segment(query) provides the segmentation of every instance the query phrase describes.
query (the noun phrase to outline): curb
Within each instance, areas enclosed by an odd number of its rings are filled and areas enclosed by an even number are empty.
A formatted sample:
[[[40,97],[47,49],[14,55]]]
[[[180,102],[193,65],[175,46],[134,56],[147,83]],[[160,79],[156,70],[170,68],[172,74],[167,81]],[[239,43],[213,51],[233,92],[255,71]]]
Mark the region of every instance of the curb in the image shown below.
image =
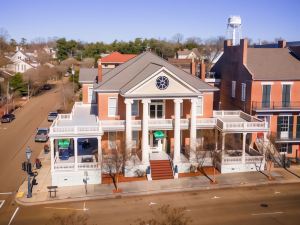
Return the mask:
[[[253,187],[258,187],[270,185],[287,184],[295,184],[300,183],[300,181],[293,180],[289,181],[278,181],[274,180],[276,181],[271,181],[259,183],[242,183],[238,185],[226,184],[221,185],[223,186],[217,186],[213,185],[209,186],[191,187],[185,188],[177,188],[161,190],[158,191],[156,190],[140,192],[126,192],[115,194],[108,194],[88,196],[83,196],[71,198],[59,199],[47,200],[43,201],[29,202],[25,202],[19,199],[15,198],[15,200],[19,205],[26,206],[32,206],[48,204],[52,204],[70,202],[74,202],[92,200],[99,200],[114,199],[126,197],[142,196],[157,195],[167,193],[176,193],[183,192],[202,191],[210,190],[227,189],[240,188]]]

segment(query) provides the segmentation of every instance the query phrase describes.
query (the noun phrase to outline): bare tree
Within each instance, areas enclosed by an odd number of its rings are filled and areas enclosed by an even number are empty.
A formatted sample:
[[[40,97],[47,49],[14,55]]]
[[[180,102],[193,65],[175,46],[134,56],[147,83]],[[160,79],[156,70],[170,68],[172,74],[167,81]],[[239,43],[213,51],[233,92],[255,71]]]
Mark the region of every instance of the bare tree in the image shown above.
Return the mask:
[[[208,71],[212,68],[213,63],[223,50],[223,48],[225,37],[221,36],[220,36],[216,38],[207,39],[204,44],[199,47],[199,50],[201,54],[204,58],[206,63],[207,72]]]
[[[65,216],[63,216],[58,214],[54,214],[50,220],[48,221],[47,225],[87,225],[88,223],[88,218],[87,214],[78,215],[80,214],[73,212]]]
[[[81,67],[87,68],[91,68],[94,67],[95,63],[95,59],[93,58],[84,58],[81,62]]]
[[[184,38],[183,34],[179,33],[177,33],[172,37],[172,41],[173,41],[178,44],[181,44],[182,43]]]
[[[169,205],[164,205],[160,207],[155,211],[152,211],[152,218],[148,219],[138,219],[136,223],[134,224],[139,225],[188,225],[192,223],[192,221],[186,214],[186,208],[183,207],[173,208]]]
[[[190,152],[190,156],[193,155],[195,160],[195,164],[198,166],[193,165],[191,166],[191,170],[195,171],[197,170],[207,177],[211,182],[212,183],[216,183],[216,167],[218,154],[216,150],[215,151],[217,143],[215,143],[215,141],[214,130],[205,130],[202,137],[196,147],[195,152]],[[213,167],[213,178],[211,179],[207,173],[204,167],[208,165],[210,162]]]

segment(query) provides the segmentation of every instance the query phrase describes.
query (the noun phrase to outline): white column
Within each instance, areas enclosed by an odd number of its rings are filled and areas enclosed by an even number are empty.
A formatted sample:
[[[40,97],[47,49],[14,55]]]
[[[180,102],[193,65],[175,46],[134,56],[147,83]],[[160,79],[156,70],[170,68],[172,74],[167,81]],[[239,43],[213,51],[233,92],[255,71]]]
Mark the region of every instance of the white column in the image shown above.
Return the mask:
[[[180,150],[181,146],[180,127],[180,116],[181,112],[180,105],[183,101],[182,99],[174,99],[174,111],[175,116],[174,131],[174,157],[173,159],[174,163],[179,163],[180,161]]]
[[[74,144],[74,153],[75,161],[74,165],[75,171],[78,171],[78,143],[77,142],[78,138],[76,137],[77,138],[73,138],[74,142],[73,146]]]
[[[102,136],[98,136],[100,137],[97,137],[98,145],[98,168],[101,168],[102,164],[102,149],[101,142]]]
[[[126,129],[125,127],[126,135],[126,153],[128,156],[131,152],[132,146],[132,125],[131,121],[132,113],[132,106],[133,100],[131,99],[127,99],[125,100],[126,108]]]
[[[145,164],[149,164],[149,137],[148,116],[148,104],[150,103],[150,99],[144,99],[142,100],[143,106],[143,112],[142,129],[142,163]]]
[[[54,146],[54,139],[52,138],[50,138],[50,146],[51,160],[51,172],[55,171],[54,170],[55,156],[54,157],[55,152],[53,151],[55,151]]]
[[[222,162],[224,160],[225,152],[225,133],[222,133],[222,147],[221,151],[222,157]]]
[[[243,133],[242,146],[242,163],[245,164],[246,155],[245,151],[246,147],[246,137],[247,133]]]
[[[190,115],[191,113],[190,126],[190,162],[194,162],[196,157],[196,151],[197,133],[196,122],[197,104],[197,99],[191,99],[191,108]]]
[[[218,149],[218,131],[219,130],[215,129],[215,151],[219,150]]]

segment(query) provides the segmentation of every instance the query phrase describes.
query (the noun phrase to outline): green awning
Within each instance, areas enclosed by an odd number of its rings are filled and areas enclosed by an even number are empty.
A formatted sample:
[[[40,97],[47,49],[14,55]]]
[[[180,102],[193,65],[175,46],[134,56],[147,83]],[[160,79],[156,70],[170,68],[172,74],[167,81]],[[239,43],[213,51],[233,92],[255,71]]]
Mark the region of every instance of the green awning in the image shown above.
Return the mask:
[[[157,139],[161,139],[165,138],[165,135],[163,131],[155,131],[154,133],[154,137]]]
[[[59,139],[58,142],[59,147],[62,148],[68,148],[70,143],[70,140],[68,139]]]

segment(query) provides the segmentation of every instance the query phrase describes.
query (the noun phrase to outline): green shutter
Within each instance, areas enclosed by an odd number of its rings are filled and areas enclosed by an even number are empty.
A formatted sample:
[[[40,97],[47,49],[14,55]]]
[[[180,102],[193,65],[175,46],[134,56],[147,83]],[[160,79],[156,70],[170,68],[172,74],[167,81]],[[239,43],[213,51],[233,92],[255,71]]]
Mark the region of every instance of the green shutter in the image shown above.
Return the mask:
[[[289,138],[293,138],[293,116],[289,116]]]
[[[281,126],[282,117],[278,116],[277,119],[277,138],[280,138]]]

